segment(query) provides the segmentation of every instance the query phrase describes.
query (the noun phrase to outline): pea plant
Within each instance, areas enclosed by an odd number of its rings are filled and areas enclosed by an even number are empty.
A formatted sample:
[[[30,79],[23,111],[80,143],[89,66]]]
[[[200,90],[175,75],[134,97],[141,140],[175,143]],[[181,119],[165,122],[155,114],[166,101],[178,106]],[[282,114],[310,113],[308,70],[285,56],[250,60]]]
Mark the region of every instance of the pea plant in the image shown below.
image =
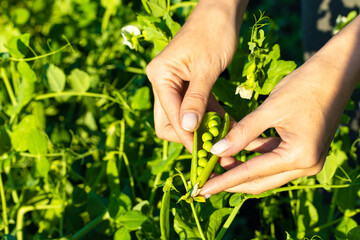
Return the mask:
[[[197,194],[212,172],[220,174],[224,171],[209,150],[213,144],[223,138],[229,130],[229,118],[240,119],[258,106],[282,78],[296,68],[295,62],[280,59],[280,47],[276,42],[276,24],[262,12],[248,13],[244,20],[238,49],[231,64],[219,78],[212,91],[227,113],[223,117],[214,112],[206,113],[200,127],[194,134],[194,151],[190,155],[181,144],[164,141],[157,138],[154,130],[151,87],[145,75],[145,66],[169,43],[196,5],[195,1],[144,0],[140,1],[110,0],[0,1],[0,89],[0,238],[9,240],[42,239],[115,239],[310,239],[359,239],[359,166],[357,154],[358,133],[350,139],[349,117],[344,114],[322,171],[316,176],[298,179],[284,186],[258,195],[220,193],[205,199]],[[240,161],[246,161],[256,154],[243,150],[234,157]],[[339,18],[338,30],[355,17],[351,14],[345,19]],[[355,103],[350,100],[346,111],[353,111]],[[277,133],[271,129],[263,134],[274,137]]]

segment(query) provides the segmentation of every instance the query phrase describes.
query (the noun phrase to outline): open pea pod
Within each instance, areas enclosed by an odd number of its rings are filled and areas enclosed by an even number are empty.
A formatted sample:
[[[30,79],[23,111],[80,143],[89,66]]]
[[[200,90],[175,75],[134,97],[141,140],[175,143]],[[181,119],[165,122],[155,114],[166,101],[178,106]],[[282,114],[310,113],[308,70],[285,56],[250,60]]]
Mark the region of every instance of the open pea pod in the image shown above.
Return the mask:
[[[219,157],[210,153],[210,149],[212,146],[214,144],[225,137],[229,130],[230,121],[227,112],[223,119],[218,113],[214,112],[207,112],[204,117],[198,129],[194,133],[194,141],[190,175],[190,179],[191,185],[197,189],[201,188],[206,182],[210,176],[217,162]],[[198,194],[196,192],[195,196]]]

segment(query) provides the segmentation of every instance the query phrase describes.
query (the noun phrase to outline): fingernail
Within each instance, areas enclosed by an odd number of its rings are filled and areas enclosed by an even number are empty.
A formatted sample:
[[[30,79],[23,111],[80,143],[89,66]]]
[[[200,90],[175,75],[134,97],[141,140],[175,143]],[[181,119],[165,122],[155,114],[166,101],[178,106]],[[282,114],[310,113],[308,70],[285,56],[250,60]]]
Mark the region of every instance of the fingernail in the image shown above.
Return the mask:
[[[182,123],[181,124],[183,129],[189,131],[195,130],[196,126],[197,126],[198,120],[197,114],[193,113],[185,113],[182,119]]]
[[[211,153],[216,155],[221,153],[225,151],[230,147],[228,142],[225,138],[219,141],[215,144],[214,144],[210,150]]]
[[[207,194],[203,196],[205,197],[203,198],[207,199],[211,197],[213,195],[211,194]]]

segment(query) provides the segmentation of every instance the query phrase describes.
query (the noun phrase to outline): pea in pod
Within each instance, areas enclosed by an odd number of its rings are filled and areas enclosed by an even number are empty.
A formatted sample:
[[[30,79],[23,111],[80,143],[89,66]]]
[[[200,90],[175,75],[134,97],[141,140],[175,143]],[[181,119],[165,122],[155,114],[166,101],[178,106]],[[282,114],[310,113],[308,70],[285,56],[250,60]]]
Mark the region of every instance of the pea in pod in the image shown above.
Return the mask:
[[[229,130],[229,123],[230,125],[229,115],[226,113],[223,120],[218,113],[214,112],[209,112],[205,114],[203,119],[198,129],[194,133],[194,140],[192,158],[190,174],[190,181],[192,186],[197,189],[201,188],[206,182],[210,176],[217,162],[219,157],[210,153],[211,146],[220,140],[225,137]],[[193,195],[197,196],[197,193]]]

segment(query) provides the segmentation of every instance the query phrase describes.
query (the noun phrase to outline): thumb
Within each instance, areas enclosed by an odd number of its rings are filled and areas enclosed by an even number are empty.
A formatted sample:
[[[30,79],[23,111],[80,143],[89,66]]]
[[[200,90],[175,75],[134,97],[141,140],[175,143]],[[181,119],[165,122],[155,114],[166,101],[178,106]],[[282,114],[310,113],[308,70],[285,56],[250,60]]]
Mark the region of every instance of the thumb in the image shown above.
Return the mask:
[[[262,133],[272,125],[269,119],[270,114],[267,114],[259,108],[245,117],[240,121],[234,124],[232,128],[226,136],[225,138],[219,141],[211,148],[210,152],[221,157],[231,156],[241,151]]]
[[[202,77],[200,78],[196,78],[190,81],[189,86],[183,98],[180,111],[181,121],[181,125],[184,130],[193,132],[197,129],[206,110],[212,86],[214,81]]]

